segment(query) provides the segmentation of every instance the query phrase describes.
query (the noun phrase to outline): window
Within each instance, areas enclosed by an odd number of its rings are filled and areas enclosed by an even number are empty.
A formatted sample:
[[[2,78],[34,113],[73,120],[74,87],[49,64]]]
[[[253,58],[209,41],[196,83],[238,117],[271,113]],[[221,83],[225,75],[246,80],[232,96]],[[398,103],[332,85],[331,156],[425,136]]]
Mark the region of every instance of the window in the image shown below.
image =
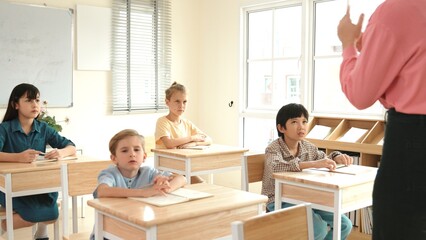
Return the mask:
[[[112,44],[112,68],[113,112],[128,112],[142,110],[152,110],[167,109],[164,102],[165,96],[165,90],[169,87],[171,80],[171,5],[170,0],[114,0],[112,9],[113,13],[112,18],[113,33]]]
[[[265,146],[277,136],[275,125],[275,114],[278,109],[285,104],[292,102],[301,102],[301,65],[302,43],[302,6],[301,2],[296,2],[289,3],[287,0],[286,4],[271,5],[260,8],[256,7],[252,9],[248,8],[245,13],[245,38],[246,54],[244,61],[246,76],[246,91],[244,95],[246,104],[242,121],[244,132],[243,136],[244,146],[252,150],[264,150]]]
[[[246,96],[248,109],[259,110],[268,109],[273,110],[279,108],[283,103],[295,101],[300,102],[300,93],[298,88],[300,77],[301,37],[301,5],[288,6],[257,11],[247,13],[248,28],[247,35],[247,51],[246,66],[248,71],[247,78],[247,94]]]
[[[292,102],[301,103],[313,114],[329,115],[338,114],[372,116],[376,117],[382,115],[384,111],[383,107],[378,103],[367,109],[361,111],[352,106],[341,90],[339,76],[341,57],[341,44],[337,36],[337,27],[338,23],[345,13],[347,1],[331,0],[288,0],[247,7],[243,8],[243,69],[244,88],[243,95],[245,102],[241,115],[243,146],[255,151],[263,151],[269,142],[277,137],[275,122],[275,117],[278,110],[284,105]],[[361,13],[365,13],[364,29],[372,13],[383,0],[359,0],[351,2],[351,14],[355,23]]]
[[[372,106],[363,110],[357,110],[347,99],[341,89],[339,78],[340,65],[342,61],[341,53],[342,55],[341,43],[337,35],[337,25],[345,13],[347,5],[347,1],[314,1],[314,9],[313,34],[314,40],[314,55],[312,60],[313,96],[313,103],[312,112],[316,113],[357,115],[378,116],[382,115],[384,110],[381,104],[377,102]],[[375,9],[384,0],[359,0],[350,2],[351,6],[351,15],[352,21],[356,23],[361,12],[365,14],[364,23],[364,29],[370,16]],[[329,14],[331,13],[342,13],[340,14]]]

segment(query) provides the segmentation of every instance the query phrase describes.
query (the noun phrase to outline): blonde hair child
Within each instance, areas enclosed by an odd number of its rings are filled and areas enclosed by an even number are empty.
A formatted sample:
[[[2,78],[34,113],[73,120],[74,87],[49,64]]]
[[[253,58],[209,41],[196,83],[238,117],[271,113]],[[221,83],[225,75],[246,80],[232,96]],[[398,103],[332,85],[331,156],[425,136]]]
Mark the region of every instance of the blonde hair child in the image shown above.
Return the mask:
[[[168,115],[161,117],[157,120],[155,134],[156,148],[183,148],[201,145],[210,145],[212,142],[211,138],[204,133],[189,120],[182,118],[182,116],[186,109],[187,101],[187,92],[185,87],[181,84],[175,82],[165,91],[166,97],[165,102],[169,109]]]
[[[145,145],[144,137],[136,131],[132,129],[125,129],[114,135],[110,141],[109,146],[111,156],[110,157],[115,166],[109,168],[102,171],[98,177],[98,186],[94,193],[94,198],[107,197],[148,197],[156,195],[161,195],[179,188],[186,184],[186,179],[181,175],[174,175],[169,172],[161,172],[154,168],[147,166],[142,166],[146,158]]]

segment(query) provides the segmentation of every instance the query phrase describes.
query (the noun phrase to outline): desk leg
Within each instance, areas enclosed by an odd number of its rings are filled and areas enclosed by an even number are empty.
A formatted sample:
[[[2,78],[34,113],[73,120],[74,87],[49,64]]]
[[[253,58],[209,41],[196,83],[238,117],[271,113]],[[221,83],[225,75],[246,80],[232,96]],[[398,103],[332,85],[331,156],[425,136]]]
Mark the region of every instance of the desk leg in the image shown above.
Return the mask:
[[[154,166],[157,170],[159,167],[159,158],[157,154],[158,153],[154,153]]]
[[[241,188],[243,191],[247,191],[249,190],[248,173],[247,158],[248,157],[243,155],[242,157],[241,168]]]
[[[11,174],[6,174],[6,181],[5,185],[6,191],[5,195],[6,211],[6,216],[7,234],[7,238],[8,240],[12,240],[14,239],[13,220],[13,211],[12,192],[12,183]]]
[[[339,190],[336,194],[335,192],[334,201],[334,206],[335,206],[333,216],[334,223],[333,230],[333,239],[336,240],[340,240],[341,238],[341,211],[341,200],[342,191]]]
[[[157,238],[157,227],[155,226],[153,226],[149,228],[146,231],[146,239],[149,240],[156,240]]]
[[[72,199],[72,221],[73,233],[78,233],[78,220],[77,207],[78,209],[77,202],[77,196],[73,196]],[[82,207],[83,209],[83,204]]]
[[[210,184],[214,184],[214,178],[213,174],[208,174],[208,181]]]
[[[103,214],[101,213],[97,210],[95,210],[95,225],[94,230],[95,236],[95,240],[103,240],[103,232],[104,234],[103,225]]]
[[[185,176],[187,180],[187,183],[190,184],[191,184],[191,160],[189,157],[189,160],[188,158],[186,162],[185,160]]]
[[[282,201],[282,183],[276,179],[275,182],[275,210],[281,209]]]

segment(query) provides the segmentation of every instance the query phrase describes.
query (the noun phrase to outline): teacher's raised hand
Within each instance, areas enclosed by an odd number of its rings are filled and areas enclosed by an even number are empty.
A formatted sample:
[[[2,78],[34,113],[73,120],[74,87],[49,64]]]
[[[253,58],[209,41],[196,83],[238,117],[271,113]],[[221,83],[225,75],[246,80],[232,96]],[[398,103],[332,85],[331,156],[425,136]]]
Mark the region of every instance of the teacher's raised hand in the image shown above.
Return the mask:
[[[364,18],[364,13],[359,16],[358,22],[356,25],[351,22],[350,15],[350,6],[348,5],[346,13],[340,21],[337,30],[338,36],[342,44],[343,49],[346,47],[352,45],[353,47],[361,36],[361,31]]]

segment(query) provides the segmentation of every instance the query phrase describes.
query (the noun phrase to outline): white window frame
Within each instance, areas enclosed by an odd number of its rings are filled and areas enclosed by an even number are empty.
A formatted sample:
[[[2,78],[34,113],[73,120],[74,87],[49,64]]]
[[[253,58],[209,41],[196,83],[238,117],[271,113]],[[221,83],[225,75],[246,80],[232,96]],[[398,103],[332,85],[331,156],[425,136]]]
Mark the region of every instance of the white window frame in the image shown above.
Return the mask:
[[[247,95],[248,90],[247,81],[247,65],[246,61],[247,57],[247,48],[248,36],[247,32],[248,26],[248,13],[258,10],[270,9],[280,7],[288,7],[296,5],[302,5],[302,18],[306,20],[306,9],[304,6],[306,0],[289,0],[285,1],[258,4],[247,6],[241,6],[241,17],[240,21],[241,25],[240,40],[241,51],[240,58],[240,99],[241,99],[239,107],[240,111],[239,118],[239,142],[244,144],[244,119],[247,118],[270,119],[275,119],[277,110],[263,110],[247,109],[248,100]],[[302,64],[307,60],[303,57],[305,54],[305,50],[307,42],[306,29],[306,24],[311,21],[301,21],[305,23],[302,27],[302,42],[301,57],[300,61],[302,66],[301,67],[300,85],[299,85],[301,97],[301,102],[307,108],[307,96],[309,96],[309,92],[307,88],[309,85],[304,82],[305,76],[307,72],[305,68],[306,64]]]
[[[248,90],[247,72],[248,72],[246,60],[247,58],[247,45],[248,13],[253,11],[266,10],[270,8],[284,7],[297,4],[301,4],[302,8],[302,46],[301,53],[300,94],[300,103],[304,105],[310,113],[311,117],[316,116],[341,117],[343,115],[346,117],[356,118],[383,119],[384,111],[380,114],[376,115],[354,114],[336,114],[324,112],[313,112],[314,100],[313,92],[314,80],[314,26],[314,3],[326,2],[331,0],[284,0],[280,1],[273,1],[265,3],[264,1],[255,2],[247,6],[241,5],[240,32],[240,44],[241,48],[240,59],[240,99],[241,99],[239,107],[240,111],[239,118],[240,143],[244,143],[244,118],[275,119],[277,110],[255,110],[247,108],[248,102],[247,94]],[[337,33],[337,23],[336,24],[336,35]]]

